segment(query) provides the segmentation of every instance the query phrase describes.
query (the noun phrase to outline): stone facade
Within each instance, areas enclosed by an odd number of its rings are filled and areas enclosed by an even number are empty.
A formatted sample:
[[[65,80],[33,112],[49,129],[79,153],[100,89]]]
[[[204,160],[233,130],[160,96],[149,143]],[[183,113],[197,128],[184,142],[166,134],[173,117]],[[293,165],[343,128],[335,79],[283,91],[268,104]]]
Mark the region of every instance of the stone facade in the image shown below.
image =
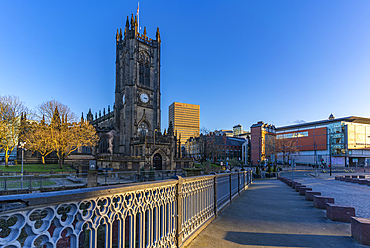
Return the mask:
[[[109,166],[118,169],[132,169],[147,168],[152,166],[156,169],[173,169],[180,167],[188,167],[192,165],[191,160],[182,158],[180,140],[174,132],[171,123],[168,132],[161,133],[160,80],[160,49],[161,41],[158,27],[155,39],[148,38],[145,26],[143,34],[139,34],[137,20],[132,14],[130,22],[128,16],[123,34],[121,29],[116,32],[116,76],[115,101],[112,112],[108,106],[108,113],[103,112],[103,116],[99,111],[99,117],[95,116],[89,111],[87,118],[96,128],[101,139],[96,153],[99,165],[104,167]]]

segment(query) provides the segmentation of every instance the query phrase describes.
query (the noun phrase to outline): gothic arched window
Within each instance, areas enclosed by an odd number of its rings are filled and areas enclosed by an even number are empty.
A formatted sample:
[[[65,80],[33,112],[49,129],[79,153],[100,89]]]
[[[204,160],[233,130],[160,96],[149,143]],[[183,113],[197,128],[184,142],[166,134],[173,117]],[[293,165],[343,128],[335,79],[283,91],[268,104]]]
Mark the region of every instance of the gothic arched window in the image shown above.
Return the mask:
[[[145,134],[148,133],[149,129],[148,131],[148,125],[144,122],[143,122],[139,124],[138,129],[138,134],[143,136],[147,135]]]
[[[144,53],[141,53],[139,59],[139,83],[148,86],[150,86],[150,71],[149,60],[148,56]]]

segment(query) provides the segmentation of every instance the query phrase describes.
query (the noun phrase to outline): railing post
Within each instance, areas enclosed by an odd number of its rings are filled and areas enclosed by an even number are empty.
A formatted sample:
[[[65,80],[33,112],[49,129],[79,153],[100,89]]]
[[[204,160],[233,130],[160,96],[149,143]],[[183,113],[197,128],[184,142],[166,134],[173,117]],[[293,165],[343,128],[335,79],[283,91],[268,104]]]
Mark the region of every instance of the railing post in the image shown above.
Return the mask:
[[[217,218],[217,210],[218,212],[217,207],[217,175],[215,175],[214,178],[214,214]]]
[[[237,181],[238,185],[238,194],[240,194],[240,181],[241,183],[240,178],[240,172],[238,172],[238,183]]]
[[[30,190],[32,190],[32,176],[28,177],[30,178],[29,189]]]
[[[183,217],[182,208],[183,210],[182,201],[182,196],[183,192],[182,191],[182,187],[184,179],[180,176],[176,176],[178,180],[176,196],[177,205],[176,222],[176,235],[177,247],[180,247],[182,243],[182,215]]]
[[[229,182],[230,196],[230,204],[232,200],[232,175],[230,171],[229,178]]]

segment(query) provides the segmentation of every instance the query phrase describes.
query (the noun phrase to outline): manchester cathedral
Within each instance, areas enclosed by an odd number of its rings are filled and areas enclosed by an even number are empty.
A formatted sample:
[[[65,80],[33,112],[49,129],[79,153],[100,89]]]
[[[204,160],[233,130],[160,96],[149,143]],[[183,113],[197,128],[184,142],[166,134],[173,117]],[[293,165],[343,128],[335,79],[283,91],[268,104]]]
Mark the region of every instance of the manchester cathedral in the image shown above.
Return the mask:
[[[159,170],[169,170],[179,168],[189,167],[193,163],[186,158],[182,158],[181,151],[181,139],[174,131],[172,124],[162,133],[161,128],[161,116],[160,67],[161,63],[160,59],[161,41],[159,27],[156,31],[155,39],[149,38],[145,26],[142,34],[139,33],[137,17],[132,15],[131,20],[127,17],[125,28],[117,30],[116,37],[116,70],[115,101],[112,111],[108,105],[108,111],[93,115],[90,108],[86,118],[96,129],[100,137],[100,141],[95,153],[98,165],[103,166],[109,166],[116,169],[132,170],[153,168]]]

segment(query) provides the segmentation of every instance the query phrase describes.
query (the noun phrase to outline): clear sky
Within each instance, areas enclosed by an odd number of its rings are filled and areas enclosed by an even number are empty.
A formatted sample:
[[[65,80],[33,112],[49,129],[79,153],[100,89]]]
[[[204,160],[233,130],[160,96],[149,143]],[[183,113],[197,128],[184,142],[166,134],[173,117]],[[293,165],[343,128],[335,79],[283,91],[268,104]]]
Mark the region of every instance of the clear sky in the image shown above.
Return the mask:
[[[291,124],[299,120],[310,121],[326,119],[332,112],[336,117],[355,116],[370,117],[369,99],[370,91],[370,0],[322,0],[188,1],[172,1],[140,1],[140,14],[139,23],[142,28],[146,25],[149,38],[155,38],[156,27],[160,28],[162,44],[161,49],[162,130],[168,126],[168,107],[174,101],[201,105],[201,125],[209,129],[229,129],[240,123],[246,130],[259,120],[279,126]],[[93,114],[114,103],[115,71],[115,37],[117,28],[124,28],[126,16],[136,12],[137,1],[120,0],[100,1],[11,1],[1,0],[0,8],[0,95],[17,95],[30,109],[45,101],[56,99],[69,106],[77,115],[86,114],[91,107]]]

